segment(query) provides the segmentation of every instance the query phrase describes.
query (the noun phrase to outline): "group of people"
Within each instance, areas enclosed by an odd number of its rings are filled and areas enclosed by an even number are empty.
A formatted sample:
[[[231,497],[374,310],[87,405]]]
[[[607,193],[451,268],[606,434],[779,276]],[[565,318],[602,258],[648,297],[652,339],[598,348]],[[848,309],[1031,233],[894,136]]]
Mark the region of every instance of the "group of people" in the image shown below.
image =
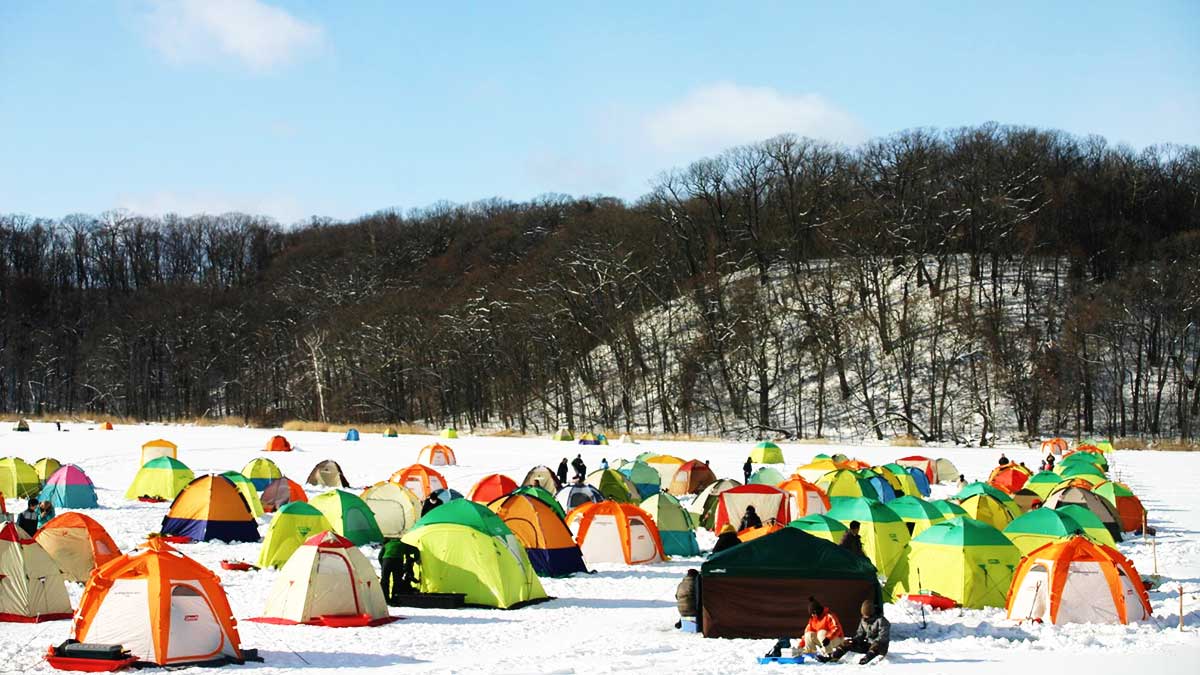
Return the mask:
[[[796,648],[807,654],[813,654],[815,659],[823,663],[838,661],[849,652],[862,654],[859,664],[866,665],[876,658],[887,655],[890,642],[890,623],[883,615],[881,608],[871,599],[864,600],[860,607],[861,617],[855,634],[848,640],[838,616],[811,595],[809,601],[809,617],[802,636]],[[781,638],[766,656],[777,658],[790,643],[790,638]]]
[[[16,524],[31,537],[43,526],[55,517],[55,511],[53,505],[48,501],[40,501],[35,497],[29,497],[26,509],[16,516]]]
[[[574,476],[578,481],[582,481],[586,475],[586,464],[582,459],[580,454],[578,454],[569,464],[570,468],[574,470]],[[568,460],[564,457],[561,461],[556,470],[556,474],[559,484],[566,485],[568,472]],[[602,469],[608,469],[608,464],[605,458],[601,463]]]

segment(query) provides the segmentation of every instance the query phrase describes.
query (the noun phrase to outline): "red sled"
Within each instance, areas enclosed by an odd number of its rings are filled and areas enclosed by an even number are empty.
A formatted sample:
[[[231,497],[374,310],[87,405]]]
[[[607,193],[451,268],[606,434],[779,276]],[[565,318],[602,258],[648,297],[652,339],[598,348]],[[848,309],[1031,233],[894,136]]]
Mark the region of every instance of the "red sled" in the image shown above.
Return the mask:
[[[935,594],[912,594],[904,596],[907,600],[915,603],[924,605],[935,610],[947,610],[959,607],[959,603],[947,597]]]
[[[220,563],[222,569],[236,571],[246,571],[257,570],[259,568],[249,563],[243,561],[223,560]]]
[[[159,503],[167,501],[161,498],[145,496],[138,497],[138,502],[155,503]]]
[[[305,624],[339,628],[346,627],[373,627],[385,625],[403,619],[399,616],[389,616],[373,618],[366,614],[358,615],[324,615],[313,618]],[[302,625],[297,622],[279,617],[255,617],[245,620],[260,623],[278,625]]]
[[[161,540],[168,543],[177,544],[187,544],[192,542],[192,538],[185,535],[161,535]]]
[[[132,656],[125,659],[99,659],[56,656],[53,645],[46,654],[45,659],[53,668],[59,670],[89,672],[112,672],[130,666],[139,659]]]

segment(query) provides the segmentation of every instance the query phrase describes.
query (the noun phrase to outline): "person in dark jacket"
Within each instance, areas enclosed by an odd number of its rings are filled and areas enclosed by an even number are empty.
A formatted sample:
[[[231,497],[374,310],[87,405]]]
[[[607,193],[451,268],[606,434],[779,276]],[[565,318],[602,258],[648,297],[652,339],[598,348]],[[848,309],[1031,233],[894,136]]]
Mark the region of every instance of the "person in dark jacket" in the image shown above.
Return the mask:
[[[586,476],[586,465],[582,459],[580,454],[578,454],[570,464],[578,476]]]
[[[430,494],[428,498],[424,501],[420,515],[424,516],[435,508],[443,504],[436,492]]]
[[[564,485],[567,483],[568,461],[564,456],[557,469],[556,476],[560,485]]]
[[[720,529],[716,543],[710,555],[718,553],[741,543],[733,526],[727,523]]]
[[[859,521],[851,521],[848,530],[844,535],[840,543],[840,547],[865,558],[866,556],[863,548],[862,539],[860,533],[860,525]]]
[[[419,549],[398,539],[387,539],[382,547],[379,556],[379,560],[381,567],[381,589],[388,605],[395,605],[398,595],[412,593],[415,589],[415,568],[420,556]]]
[[[848,652],[865,654],[859,661],[859,665],[866,665],[876,658],[886,656],[890,642],[890,623],[883,615],[882,611],[876,608],[873,600],[864,600],[861,609],[862,618],[855,635],[827,657],[819,655],[815,658],[822,663],[838,660]]]
[[[749,483],[753,468],[750,456],[748,457],[743,466],[744,480],[745,483]]]
[[[999,459],[999,466],[1005,466],[1011,463],[1011,462],[1003,452]]]
[[[754,528],[762,527],[762,522],[753,505],[748,505],[740,522],[739,531]]]
[[[695,568],[687,570],[686,574],[677,587],[675,595],[677,603],[677,609],[680,615],[680,621],[676,622],[675,627],[680,628],[683,620],[695,620],[698,614],[697,597],[697,584],[699,573]]]
[[[39,503],[37,497],[32,497],[28,499],[26,510],[17,515],[16,520],[16,524],[20,528],[31,538],[38,530],[39,508]]]

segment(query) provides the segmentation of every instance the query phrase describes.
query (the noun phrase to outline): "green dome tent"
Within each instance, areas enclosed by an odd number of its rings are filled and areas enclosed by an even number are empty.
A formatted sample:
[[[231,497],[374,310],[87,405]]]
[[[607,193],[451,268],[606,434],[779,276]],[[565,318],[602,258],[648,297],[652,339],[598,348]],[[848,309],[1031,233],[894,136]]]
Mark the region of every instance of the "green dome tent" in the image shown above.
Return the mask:
[[[776,486],[786,480],[786,476],[776,469],[768,466],[764,466],[757,469],[751,476],[749,482],[751,484],[758,484]]]
[[[323,513],[308,503],[299,501],[286,503],[276,513],[268,526],[266,535],[263,541],[257,564],[260,568],[281,567],[287,560],[309,537],[324,531],[331,531],[333,527]]]
[[[383,536],[373,513],[367,504],[358,496],[339,489],[333,489],[311,499],[309,503],[326,516],[334,532],[348,539],[358,546],[383,541]]]
[[[750,457],[752,463],[761,464],[784,464],[785,462],[781,448],[773,442],[767,441],[762,441],[751,450]]]
[[[886,597],[899,597],[906,594],[927,594],[931,592],[953,600],[966,608],[1004,607],[1014,572],[1022,554],[1000,531],[982,522],[966,517],[958,518],[931,526],[912,540],[889,577],[885,592]]]
[[[838,545],[848,530],[847,526],[838,521],[823,514],[810,514],[792,521],[787,526],[799,529],[813,536],[821,538]]]
[[[700,552],[694,530],[696,525],[690,514],[682,507],[677,498],[665,491],[661,491],[641,501],[640,508],[650,515],[658,529],[663,546],[663,553],[670,556],[698,556]]]
[[[1024,556],[1044,545],[1064,539],[1076,534],[1084,534],[1084,528],[1067,513],[1059,510],[1047,508],[1039,508],[1031,511],[1012,521],[1002,532],[1015,544]]]

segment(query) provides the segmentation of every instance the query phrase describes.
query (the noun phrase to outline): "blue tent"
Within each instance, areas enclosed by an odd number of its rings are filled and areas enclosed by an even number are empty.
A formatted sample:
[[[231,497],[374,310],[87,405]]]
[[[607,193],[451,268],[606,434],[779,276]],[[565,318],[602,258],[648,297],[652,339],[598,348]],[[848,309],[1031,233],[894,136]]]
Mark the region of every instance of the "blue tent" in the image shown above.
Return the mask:
[[[881,502],[886,503],[896,498],[896,495],[894,490],[885,478],[876,474],[871,474],[864,479],[875,489]]]
[[[923,497],[928,497],[931,493],[930,485],[927,477],[924,471],[916,467],[906,467],[907,472],[911,475],[917,486],[918,490]]]
[[[357,429],[351,428],[347,432],[344,440],[349,441],[359,441],[360,437],[359,433]]]

